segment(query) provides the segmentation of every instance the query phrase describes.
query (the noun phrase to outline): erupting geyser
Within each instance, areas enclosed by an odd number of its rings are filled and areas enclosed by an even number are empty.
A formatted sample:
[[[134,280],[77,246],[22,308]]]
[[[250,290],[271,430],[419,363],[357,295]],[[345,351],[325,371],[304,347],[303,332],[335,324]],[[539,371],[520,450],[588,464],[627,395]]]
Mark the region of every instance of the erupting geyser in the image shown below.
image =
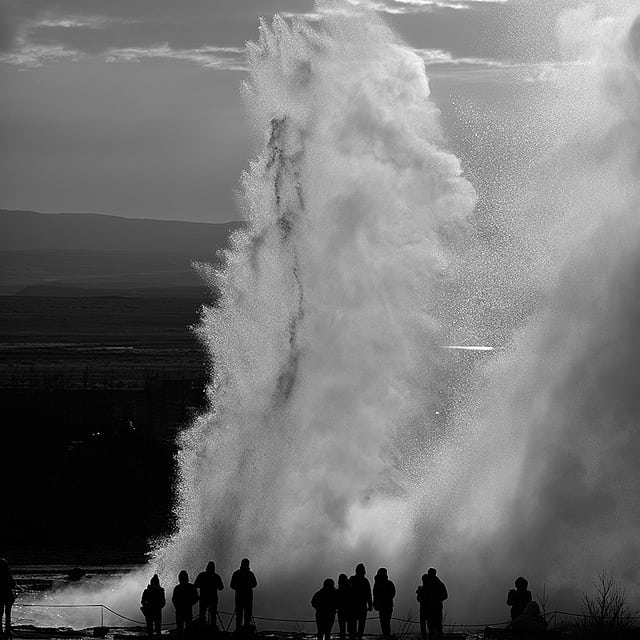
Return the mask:
[[[200,418],[182,438],[180,490],[177,501],[179,532],[156,556],[170,575],[183,566],[195,567],[213,556],[227,572],[247,554],[266,584],[303,577],[308,589],[324,576],[349,567],[359,558],[388,562],[398,572],[413,538],[413,461],[404,456],[419,434],[430,431],[428,415],[436,385],[434,373],[442,321],[435,302],[441,295],[450,246],[473,211],[475,195],[456,158],[445,149],[422,60],[400,44],[386,26],[370,13],[352,13],[327,6],[318,25],[275,18],[272,27],[261,23],[259,43],[249,46],[250,69],[247,96],[257,127],[265,132],[264,149],[244,177],[242,196],[248,227],[234,235],[222,269],[206,275],[220,290],[220,303],[206,311],[199,330],[212,355],[211,411]]]
[[[508,214],[498,206],[484,217],[481,234],[474,220],[475,192],[444,141],[422,62],[375,15],[332,3],[319,3],[317,21],[274,19],[272,26],[261,24],[259,42],[249,45],[250,75],[245,91],[254,123],[264,137],[263,149],[243,178],[241,203],[248,225],[234,234],[222,268],[204,272],[221,293],[217,306],[205,310],[199,330],[211,356],[210,408],[181,438],[178,531],[153,557],[167,577],[203,566],[212,557],[227,575],[245,555],[251,558],[262,585],[261,606],[273,612],[301,613],[322,577],[351,569],[357,560],[388,568],[399,587],[399,601],[408,611],[419,576],[428,564],[440,564],[456,597],[449,610],[462,617],[500,611],[505,588],[519,572],[556,590],[557,603],[568,602],[598,570],[619,564],[639,550],[630,533],[640,524],[635,459],[639,439],[632,427],[640,413],[628,376],[640,353],[636,334],[626,331],[638,309],[611,295],[618,282],[629,289],[638,270],[638,28],[632,24],[639,7],[576,10],[559,21],[565,66],[556,66],[537,113],[528,114],[553,143],[512,171]],[[501,315],[503,347],[479,366],[438,347],[484,335],[476,326]],[[625,357],[601,355],[607,330],[631,347]],[[530,300],[526,313],[509,308],[514,299]],[[607,294],[606,310],[585,301]],[[599,391],[612,374],[619,378],[615,388]]]
[[[575,607],[596,572],[614,567],[630,591],[638,579],[640,492],[639,290],[640,274],[640,3],[604,3],[559,14],[560,63],[534,69],[540,93],[512,127],[523,146],[506,172],[484,168],[496,193],[476,208],[476,194],[444,140],[422,62],[375,16],[344,4],[320,3],[315,21],[274,19],[272,26],[261,24],[259,43],[249,45],[250,72],[246,99],[264,147],[243,178],[241,200],[248,225],[234,234],[220,270],[203,270],[221,294],[215,307],[206,309],[199,329],[211,358],[210,408],[181,438],[176,534],[153,552],[152,562],[169,586],[183,567],[193,575],[214,558],[221,574],[228,577],[244,555],[250,557],[259,580],[256,613],[307,615],[309,598],[322,579],[365,561],[370,573],[385,565],[398,588],[397,612],[415,611],[414,590],[426,566],[437,565],[450,590],[449,616],[460,622],[507,614],[503,598],[515,575],[526,574],[535,596],[546,582],[554,605]],[[482,355],[439,348],[470,343],[500,334],[500,349]],[[137,599],[138,582],[125,592],[129,605]],[[537,145],[527,145],[524,130],[538,132]],[[475,162],[490,164],[492,159],[476,152]]]

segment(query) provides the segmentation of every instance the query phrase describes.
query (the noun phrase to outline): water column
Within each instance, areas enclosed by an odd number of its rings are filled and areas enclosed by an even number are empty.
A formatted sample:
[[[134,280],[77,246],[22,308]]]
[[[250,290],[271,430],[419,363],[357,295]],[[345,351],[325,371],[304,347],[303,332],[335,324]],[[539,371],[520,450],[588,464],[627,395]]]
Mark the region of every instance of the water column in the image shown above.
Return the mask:
[[[449,247],[473,210],[475,195],[453,154],[447,153],[421,58],[409,51],[375,15],[334,4],[319,4],[319,21],[273,19],[273,25],[261,24],[259,41],[249,46],[250,77],[245,89],[251,118],[265,142],[242,179],[241,202],[248,226],[235,234],[221,269],[206,274],[221,292],[217,306],[206,309],[199,330],[211,357],[210,409],[182,437],[180,457],[181,479],[176,509],[179,531],[156,555],[168,572],[214,558],[229,570],[246,554],[264,579],[305,593],[321,574],[349,569],[361,557],[401,567],[414,532],[413,470],[425,454],[421,447],[432,426],[430,408],[437,386],[443,318],[437,301],[449,260]],[[275,591],[261,596],[272,601],[279,597]]]

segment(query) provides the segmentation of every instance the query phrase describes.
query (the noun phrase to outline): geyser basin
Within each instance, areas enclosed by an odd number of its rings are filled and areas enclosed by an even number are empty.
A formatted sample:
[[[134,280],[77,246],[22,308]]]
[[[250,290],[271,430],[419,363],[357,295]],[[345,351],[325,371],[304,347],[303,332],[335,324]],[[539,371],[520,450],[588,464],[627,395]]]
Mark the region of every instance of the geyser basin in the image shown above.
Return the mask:
[[[182,437],[176,535],[153,556],[169,585],[182,567],[194,573],[213,558],[225,577],[248,555],[259,579],[256,612],[307,617],[309,596],[323,579],[365,561],[370,574],[385,565],[399,589],[397,610],[415,609],[414,588],[427,565],[437,566],[452,595],[449,614],[461,621],[502,613],[504,596],[515,575],[526,573],[536,594],[546,581],[558,604],[574,606],[596,571],[614,564],[624,568],[628,585],[636,576],[626,559],[638,556],[637,432],[638,407],[633,366],[638,356],[636,295],[638,242],[638,82],[637,4],[559,14],[561,48],[567,56],[531,116],[552,141],[512,170],[507,213],[497,205],[478,225],[475,193],[444,141],[422,62],[373,14],[334,4],[319,4],[317,22],[275,20],[249,48],[248,106],[264,145],[243,179],[243,209],[249,226],[234,235],[223,269],[204,273],[222,292],[218,306],[205,310],[200,331],[212,357],[211,408]],[[475,337],[489,307],[498,307],[505,330],[500,350],[470,361],[439,347]],[[513,311],[517,298],[533,300],[526,313]],[[488,306],[468,312],[480,290]]]

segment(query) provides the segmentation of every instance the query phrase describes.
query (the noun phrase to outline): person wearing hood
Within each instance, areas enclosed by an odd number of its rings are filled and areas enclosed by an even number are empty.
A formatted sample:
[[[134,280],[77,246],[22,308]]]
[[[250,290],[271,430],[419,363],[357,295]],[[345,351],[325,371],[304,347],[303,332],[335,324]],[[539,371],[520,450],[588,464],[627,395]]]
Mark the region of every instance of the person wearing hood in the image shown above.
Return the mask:
[[[173,589],[172,602],[175,608],[176,630],[178,636],[182,636],[184,631],[190,629],[193,615],[192,610],[193,605],[198,601],[198,594],[194,585],[189,582],[188,574],[186,570],[181,570],[178,577],[179,584]]]
[[[427,573],[422,576],[422,585],[416,589],[417,599],[420,604],[420,629],[423,640],[427,638],[427,628],[429,633],[429,640],[440,640],[443,636],[443,603],[448,597],[447,589],[443,582],[437,576],[436,569],[430,568]]]
[[[352,621],[354,616],[354,611],[352,591],[347,574],[341,573],[338,577],[338,586],[336,591],[337,603],[337,613],[339,628],[340,640],[346,640],[347,629],[353,629],[353,625]],[[350,640],[354,639],[350,635]]]
[[[141,610],[145,618],[148,636],[152,637],[155,630],[155,635],[159,637],[161,634],[162,610],[166,604],[165,593],[164,589],[161,587],[158,575],[154,574],[150,581],[148,586],[144,589],[141,599]]]
[[[236,631],[238,632],[242,629],[243,617],[245,629],[250,627],[253,616],[253,591],[257,586],[257,581],[255,575],[250,569],[250,559],[244,558],[241,562],[240,568],[235,571],[232,575],[230,586],[235,592]]]
[[[205,622],[207,611],[209,611],[211,623],[217,629],[218,603],[218,592],[224,589],[222,578],[215,570],[215,563],[211,560],[207,565],[206,570],[200,573],[196,578],[194,585],[198,590],[199,596],[199,622]]]
[[[512,620],[524,614],[527,604],[532,601],[532,597],[531,593],[528,589],[528,582],[524,577],[520,576],[515,581],[515,589],[509,589],[507,600],[507,605],[511,607],[510,614]]]
[[[388,577],[388,573],[386,568],[379,568],[374,578],[373,597],[373,607],[379,614],[380,623],[382,634],[384,638],[389,638],[391,634],[391,620],[393,608],[393,600],[396,594],[396,589],[394,584]]]
[[[361,640],[364,634],[367,616],[367,612],[372,611],[372,595],[370,583],[366,576],[366,570],[364,564],[360,563],[355,567],[355,574],[350,577],[349,581],[352,591],[354,611],[354,616],[352,620],[352,627],[348,634],[351,636]]]
[[[315,617],[317,628],[317,640],[330,640],[332,628],[335,620],[337,605],[337,593],[333,579],[328,578],[324,580],[322,588],[313,595],[311,602],[312,607],[315,609]]]

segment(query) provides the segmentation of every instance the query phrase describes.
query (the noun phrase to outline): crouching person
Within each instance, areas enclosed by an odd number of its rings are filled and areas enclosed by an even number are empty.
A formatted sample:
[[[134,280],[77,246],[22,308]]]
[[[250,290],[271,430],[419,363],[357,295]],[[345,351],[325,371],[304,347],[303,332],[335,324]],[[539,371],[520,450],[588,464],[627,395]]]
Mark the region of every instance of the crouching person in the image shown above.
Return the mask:
[[[531,601],[526,605],[524,613],[511,621],[511,629],[513,637],[520,637],[537,636],[546,630],[546,622],[543,617],[539,606],[537,602]]]

